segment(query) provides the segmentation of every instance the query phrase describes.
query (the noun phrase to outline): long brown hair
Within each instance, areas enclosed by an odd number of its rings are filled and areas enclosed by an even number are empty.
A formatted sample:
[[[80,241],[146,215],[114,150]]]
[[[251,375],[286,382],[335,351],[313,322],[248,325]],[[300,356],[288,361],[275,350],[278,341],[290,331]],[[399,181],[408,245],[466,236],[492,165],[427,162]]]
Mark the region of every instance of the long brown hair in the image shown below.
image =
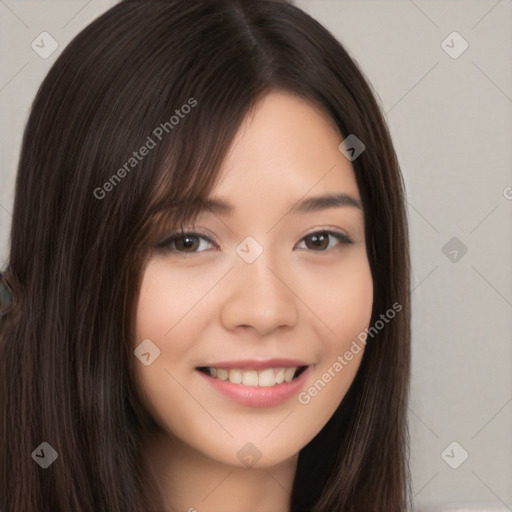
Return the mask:
[[[222,160],[243,118],[264,94],[276,89],[291,92],[322,108],[335,122],[344,138],[353,133],[365,144],[365,151],[352,162],[364,209],[367,250],[374,283],[373,325],[395,302],[402,306],[399,314],[368,340],[359,371],[342,403],[326,426],[301,452],[291,498],[293,512],[404,512],[409,498],[408,439],[406,419],[410,361],[409,252],[402,178],[388,129],[367,80],[342,45],[325,28],[301,10],[285,1],[247,0],[124,0],[98,18],[75,37],[54,63],[37,94],[25,129],[17,177],[8,266],[5,271],[17,294],[17,306],[0,319],[0,505],[1,511],[105,512],[156,511],[164,508],[154,483],[143,469],[142,437],[156,426],[138,400],[132,377],[133,362],[134,310],[144,265],[160,219],[176,224],[195,217],[196,207],[214,186]],[[30,455],[45,441],[58,453],[58,459],[45,470]]]

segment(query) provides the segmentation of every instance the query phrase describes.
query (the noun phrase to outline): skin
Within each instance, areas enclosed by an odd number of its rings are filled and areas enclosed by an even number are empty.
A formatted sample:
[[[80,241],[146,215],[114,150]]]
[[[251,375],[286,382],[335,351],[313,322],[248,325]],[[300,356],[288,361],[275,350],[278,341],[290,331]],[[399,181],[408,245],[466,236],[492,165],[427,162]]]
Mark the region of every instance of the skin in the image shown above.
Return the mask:
[[[202,212],[193,225],[184,228],[207,235],[213,242],[200,238],[188,249],[178,244],[153,254],[145,268],[137,307],[135,347],[148,338],[160,349],[160,356],[150,365],[137,364],[135,378],[143,403],[162,428],[161,434],[146,441],[148,460],[171,510],[193,512],[288,511],[299,451],[322,429],[342,401],[359,367],[364,347],[306,404],[300,403],[296,395],[280,405],[262,408],[240,405],[213,388],[195,368],[219,361],[281,357],[299,358],[311,366],[303,391],[313,385],[350,347],[356,336],[370,324],[373,298],[373,284],[365,246],[363,209],[352,206],[333,207],[319,211],[297,214],[288,211],[295,202],[311,196],[342,192],[360,200],[352,163],[337,149],[343,138],[327,114],[298,97],[285,92],[273,92],[264,96],[244,121],[223,164],[220,179],[210,196],[228,201],[235,208],[231,216]],[[252,236],[264,250],[250,265],[235,250],[247,236]],[[262,456],[250,468],[237,457],[238,451],[250,441]],[[332,235],[316,244],[312,234],[328,230],[348,235],[353,243],[345,244]]]

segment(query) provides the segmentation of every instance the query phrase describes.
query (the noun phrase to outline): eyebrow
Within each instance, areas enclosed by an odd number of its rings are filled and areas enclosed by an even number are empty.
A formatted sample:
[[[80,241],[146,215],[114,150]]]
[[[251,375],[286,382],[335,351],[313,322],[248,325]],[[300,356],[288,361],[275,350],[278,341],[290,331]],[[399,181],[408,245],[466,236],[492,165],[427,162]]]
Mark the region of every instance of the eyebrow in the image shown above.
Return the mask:
[[[300,200],[291,207],[288,213],[297,214],[301,214],[319,211],[331,208],[346,207],[354,207],[362,210],[362,206],[361,201],[346,193],[332,193],[326,195],[316,196]],[[232,214],[234,210],[234,206],[220,199],[209,198],[202,201],[200,211],[209,212],[215,214],[228,216]]]

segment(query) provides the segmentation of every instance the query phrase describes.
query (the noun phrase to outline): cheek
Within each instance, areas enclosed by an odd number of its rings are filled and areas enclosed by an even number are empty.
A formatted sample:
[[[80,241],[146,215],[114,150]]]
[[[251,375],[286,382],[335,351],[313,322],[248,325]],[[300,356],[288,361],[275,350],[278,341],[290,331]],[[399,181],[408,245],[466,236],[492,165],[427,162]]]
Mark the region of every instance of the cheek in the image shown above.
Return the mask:
[[[217,272],[206,275],[192,271],[181,272],[162,261],[151,261],[145,270],[136,311],[136,334],[139,344],[145,337],[153,340],[166,355],[172,356],[175,361],[184,355],[191,346],[196,334],[201,329],[201,321],[207,321],[203,300],[218,279]]]
[[[369,264],[365,253],[362,249],[351,254],[339,264],[319,266],[314,268],[308,267],[300,270],[303,276],[300,293],[318,319],[318,328],[317,335],[318,339],[323,340],[322,349],[330,353],[334,350],[341,350],[366,328],[370,322],[373,305],[373,281]]]
[[[343,286],[339,287],[339,291],[333,301],[332,319],[333,331],[339,334],[340,340],[344,346],[349,345],[352,340],[368,327],[371,317],[373,305],[373,282],[371,272],[367,260],[358,264],[350,274],[344,276]]]
[[[317,347],[318,362],[309,386],[299,398],[299,402],[307,407],[310,411],[325,412],[325,419],[333,413],[347,392],[359,368],[365,348],[363,333],[369,327],[373,305],[373,281],[369,264],[365,254],[354,254],[354,259],[347,258],[344,264],[325,272],[314,272],[316,287],[311,287],[311,282],[304,282],[304,291],[308,284],[310,303],[315,305],[319,319],[316,336],[320,342]],[[312,293],[311,289],[318,290]]]
[[[137,332],[147,337],[154,336],[160,339],[170,334],[169,332],[190,307],[195,297],[196,284],[185,280],[179,272],[170,272],[164,263],[150,262],[144,272],[136,313]]]
[[[181,396],[180,389],[175,379],[181,380],[181,376],[176,374],[176,362],[186,360],[188,351],[192,348],[194,336],[194,328],[198,323],[188,321],[187,311],[191,312],[200,292],[196,286],[177,272],[170,272],[164,263],[152,260],[145,268],[136,309],[136,333],[133,350],[145,346],[144,352],[151,352],[150,363],[147,365],[137,359],[134,366],[134,377],[142,402],[160,424],[164,423],[160,413],[170,407],[174,407]],[[185,326],[190,332],[186,333],[182,330]]]

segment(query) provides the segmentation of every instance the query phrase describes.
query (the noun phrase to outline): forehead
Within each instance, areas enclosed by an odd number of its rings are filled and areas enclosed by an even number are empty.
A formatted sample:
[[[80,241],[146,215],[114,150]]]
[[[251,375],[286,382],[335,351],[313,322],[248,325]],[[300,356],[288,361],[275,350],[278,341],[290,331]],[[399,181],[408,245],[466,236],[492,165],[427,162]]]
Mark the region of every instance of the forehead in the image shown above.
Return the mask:
[[[225,160],[221,166],[219,180],[205,205],[206,209],[222,215],[231,215],[251,202],[260,199],[262,208],[270,208],[273,203],[295,203],[295,213],[303,213],[329,206],[361,206],[352,163],[338,150],[342,137],[333,120],[319,108],[299,97],[285,92],[271,92],[260,100],[245,118],[232,143]]]

